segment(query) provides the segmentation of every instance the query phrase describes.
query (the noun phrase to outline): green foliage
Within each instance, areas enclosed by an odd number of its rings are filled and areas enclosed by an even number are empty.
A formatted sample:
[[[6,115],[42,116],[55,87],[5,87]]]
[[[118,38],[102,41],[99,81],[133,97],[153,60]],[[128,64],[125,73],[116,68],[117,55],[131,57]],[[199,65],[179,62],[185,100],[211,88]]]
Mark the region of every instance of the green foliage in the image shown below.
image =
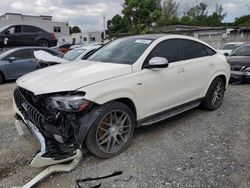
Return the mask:
[[[72,26],[74,27],[70,26],[69,29],[70,30],[70,34],[75,33],[80,33],[81,31],[81,29],[77,26]]]
[[[228,14],[224,12],[222,5],[215,3],[215,9],[210,15],[208,14],[207,5],[204,1],[190,8],[180,16],[179,3],[175,0],[163,0],[162,5],[160,0],[125,0],[123,6],[122,15],[115,15],[112,19],[107,22],[109,36],[112,37],[136,34],[140,34],[149,33],[155,31],[154,29],[164,26],[181,24],[182,25],[209,26],[215,26],[213,27],[229,25],[246,26],[250,26],[250,15],[243,16],[235,19],[235,23],[222,23],[222,21],[225,17]]]
[[[250,15],[245,15],[241,17],[235,19],[234,25],[237,26],[241,26],[250,27]]]
[[[107,21],[108,30],[109,34],[111,37],[121,33],[136,34],[141,34],[149,32],[156,21],[160,18],[161,14],[161,7],[160,0],[125,0],[125,2],[123,5],[123,16],[119,15],[115,15],[112,19]]]

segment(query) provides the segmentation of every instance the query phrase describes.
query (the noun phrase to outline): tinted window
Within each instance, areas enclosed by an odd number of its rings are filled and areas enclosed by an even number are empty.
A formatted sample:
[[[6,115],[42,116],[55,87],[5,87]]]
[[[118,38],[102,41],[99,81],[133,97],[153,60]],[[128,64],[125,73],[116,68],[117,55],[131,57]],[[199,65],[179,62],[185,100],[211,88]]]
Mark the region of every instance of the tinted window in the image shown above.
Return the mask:
[[[46,49],[41,49],[43,50],[51,54],[51,55],[58,56],[60,56],[58,55],[60,54],[55,51],[50,50]]]
[[[33,51],[29,49],[25,50],[20,50],[13,53],[9,55],[6,59],[10,58],[11,57],[15,57],[16,60],[29,59],[33,58]]]
[[[206,50],[207,54],[211,56],[215,54],[216,54],[216,52],[210,48],[204,45],[204,47]]]
[[[42,30],[36,27],[32,26],[22,26],[22,32],[30,32],[35,33],[42,32]]]
[[[208,55],[206,49],[203,47],[204,45],[198,42],[193,41],[189,40],[185,40],[181,39],[180,41],[181,53],[181,58],[182,60],[186,60],[206,56]]]
[[[242,46],[238,48],[231,53],[231,56],[250,56],[250,46],[246,45],[248,46]]]
[[[178,39],[169,39],[171,40],[167,40],[160,43],[153,49],[147,59],[147,63],[151,58],[156,57],[163,57],[167,59],[169,63],[179,61],[180,59],[179,41]]]
[[[58,47],[60,48],[70,48],[71,44],[64,44],[60,46]]]

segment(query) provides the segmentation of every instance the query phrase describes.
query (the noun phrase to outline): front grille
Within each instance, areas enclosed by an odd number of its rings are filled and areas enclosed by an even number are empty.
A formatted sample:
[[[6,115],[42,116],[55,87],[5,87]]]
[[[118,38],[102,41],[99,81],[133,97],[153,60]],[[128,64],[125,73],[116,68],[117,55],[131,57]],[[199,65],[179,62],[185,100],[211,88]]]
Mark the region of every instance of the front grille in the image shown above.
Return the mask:
[[[43,123],[45,118],[43,114],[39,111],[29,102],[31,100],[26,100],[31,96],[26,96],[23,91],[25,90],[18,87],[14,91],[14,99],[18,109],[24,116],[26,118],[29,120],[39,128],[41,129]],[[27,89],[26,91],[28,92]]]

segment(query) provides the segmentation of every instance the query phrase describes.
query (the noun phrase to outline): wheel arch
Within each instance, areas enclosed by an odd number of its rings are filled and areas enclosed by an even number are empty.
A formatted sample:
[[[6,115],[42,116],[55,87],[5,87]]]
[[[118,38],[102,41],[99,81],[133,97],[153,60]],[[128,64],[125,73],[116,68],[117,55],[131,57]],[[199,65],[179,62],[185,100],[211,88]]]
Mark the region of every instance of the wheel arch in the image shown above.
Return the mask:
[[[3,77],[3,81],[7,80],[6,79],[6,77],[2,70],[0,70],[0,73]]]
[[[225,90],[227,87],[229,79],[227,79],[227,77],[225,73],[223,72],[219,72],[213,76],[210,80],[209,83],[206,88],[204,95],[205,96],[211,84],[215,79],[219,77],[220,78],[224,81],[225,85]]]

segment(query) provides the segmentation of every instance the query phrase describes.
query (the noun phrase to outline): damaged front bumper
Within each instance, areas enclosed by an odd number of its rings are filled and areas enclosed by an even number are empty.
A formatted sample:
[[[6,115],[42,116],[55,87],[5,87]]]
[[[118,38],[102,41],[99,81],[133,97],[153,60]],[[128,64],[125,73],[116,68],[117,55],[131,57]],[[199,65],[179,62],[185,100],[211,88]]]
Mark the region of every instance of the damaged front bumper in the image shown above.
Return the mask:
[[[33,167],[42,167],[62,163],[76,159],[80,158],[82,154],[80,148],[81,147],[76,147],[76,145],[72,143],[66,143],[67,147],[63,145],[65,149],[56,148],[62,145],[58,143],[52,139],[45,136],[41,131],[41,127],[39,128],[33,123],[39,124],[42,120],[42,114],[39,114],[40,112],[36,110],[18,90],[14,90],[13,106],[14,110],[16,113],[16,120],[20,121],[26,125],[26,126],[36,138],[39,142],[40,148],[33,159],[29,164]],[[17,105],[18,102],[19,108]]]
[[[233,83],[250,83],[250,73],[249,71],[241,70],[239,71],[231,71],[230,82]]]
[[[25,119],[23,115],[19,110],[16,105],[15,101],[13,101],[13,107],[16,113],[16,116],[15,116],[18,121],[20,121],[25,124],[27,128],[28,128],[38,141],[40,148],[38,152],[34,157],[30,163],[31,166],[36,168],[48,166],[66,162],[71,161],[75,159],[78,159],[82,157],[82,154],[80,150],[75,150],[72,156],[62,159],[60,159],[44,157],[43,156],[48,150],[46,145],[46,141],[44,136],[43,135],[35,125],[30,121]]]

